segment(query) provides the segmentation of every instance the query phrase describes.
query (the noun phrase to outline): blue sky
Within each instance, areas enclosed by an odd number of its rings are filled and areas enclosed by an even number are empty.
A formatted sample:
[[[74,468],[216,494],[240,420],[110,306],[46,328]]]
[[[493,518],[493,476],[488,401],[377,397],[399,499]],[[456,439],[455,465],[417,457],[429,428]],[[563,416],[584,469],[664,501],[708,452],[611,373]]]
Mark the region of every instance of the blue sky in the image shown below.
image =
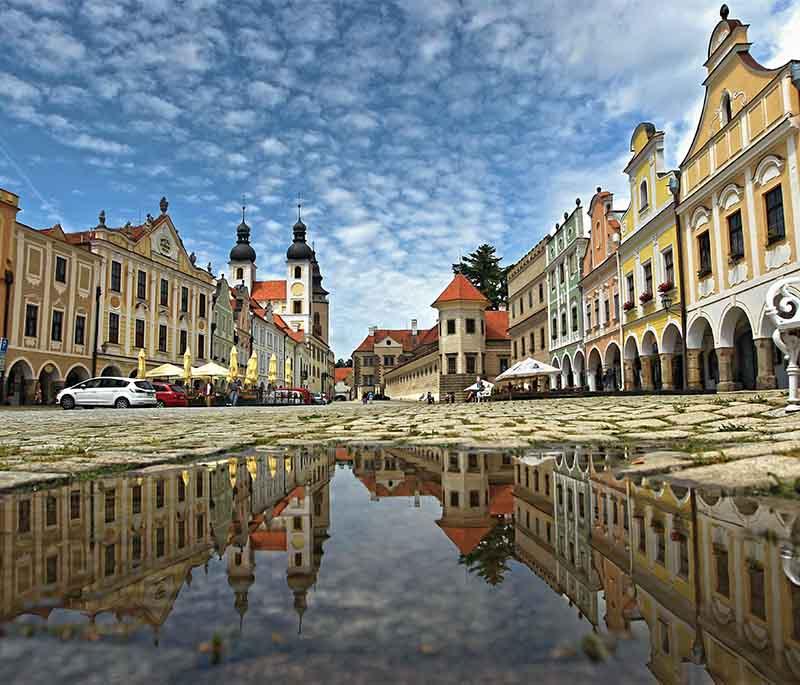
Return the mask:
[[[403,328],[413,317],[430,326],[435,316],[429,305],[450,278],[449,265],[483,241],[494,243],[508,263],[522,256],[580,196],[586,204],[598,184],[617,193],[619,207],[627,202],[623,172],[632,128],[643,119],[667,130],[668,161],[674,165],[687,148],[702,100],[703,63],[710,33],[718,20],[719,3],[682,0],[656,4],[637,1],[425,0],[318,2],[184,0],[2,0],[0,14],[0,185],[21,195],[20,221],[39,227],[59,222],[69,231],[93,226],[102,208],[113,226],[157,213],[162,194],[188,248],[223,273],[238,221],[240,198],[245,193],[261,277],[281,277],[299,193],[332,300],[333,344],[337,355],[346,357],[372,324]],[[800,6],[797,2],[731,2],[731,16],[750,23],[755,56],[771,67],[800,55],[790,44],[800,33]]]

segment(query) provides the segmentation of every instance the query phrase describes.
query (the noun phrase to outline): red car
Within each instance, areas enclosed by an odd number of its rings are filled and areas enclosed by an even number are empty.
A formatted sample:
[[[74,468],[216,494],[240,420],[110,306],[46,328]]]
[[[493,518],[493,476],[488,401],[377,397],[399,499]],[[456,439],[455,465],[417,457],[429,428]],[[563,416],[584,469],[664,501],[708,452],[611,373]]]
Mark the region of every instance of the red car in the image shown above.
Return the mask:
[[[185,391],[181,386],[168,384],[156,381],[151,383],[155,387],[156,393],[157,407],[188,407],[188,398]]]

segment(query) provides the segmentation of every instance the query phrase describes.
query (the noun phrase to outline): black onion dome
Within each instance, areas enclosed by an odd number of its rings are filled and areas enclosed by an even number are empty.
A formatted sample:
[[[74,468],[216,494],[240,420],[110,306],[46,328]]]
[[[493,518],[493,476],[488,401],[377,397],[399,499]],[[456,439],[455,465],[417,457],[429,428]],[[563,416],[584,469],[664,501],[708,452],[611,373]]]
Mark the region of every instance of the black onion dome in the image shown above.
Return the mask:
[[[287,260],[311,260],[313,257],[313,252],[311,248],[306,242],[306,226],[299,218],[293,227],[293,242],[287,250]]]
[[[250,228],[243,220],[237,228],[237,242],[230,252],[230,261],[247,261],[255,263],[256,259],[256,255],[255,251],[249,242],[250,236]]]

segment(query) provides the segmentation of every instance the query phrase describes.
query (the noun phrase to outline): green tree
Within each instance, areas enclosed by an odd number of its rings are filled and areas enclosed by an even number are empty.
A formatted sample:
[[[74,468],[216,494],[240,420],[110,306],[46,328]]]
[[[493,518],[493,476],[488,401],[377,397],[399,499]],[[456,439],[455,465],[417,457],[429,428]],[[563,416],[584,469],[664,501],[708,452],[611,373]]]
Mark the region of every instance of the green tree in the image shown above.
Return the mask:
[[[478,544],[469,554],[460,556],[459,563],[465,565],[470,573],[475,573],[489,584],[495,586],[503,582],[506,572],[510,570],[506,562],[514,556],[515,535],[513,523],[502,521],[497,524]]]
[[[507,289],[506,274],[507,270],[500,265],[502,258],[496,255],[496,248],[488,244],[482,244],[476,250],[465,257],[457,264],[453,264],[453,273],[460,273],[467,277],[487,298],[491,304],[491,308],[496,310],[507,303]]]
[[[341,358],[336,361],[335,366],[337,368],[353,368],[353,362],[352,358],[345,360]]]

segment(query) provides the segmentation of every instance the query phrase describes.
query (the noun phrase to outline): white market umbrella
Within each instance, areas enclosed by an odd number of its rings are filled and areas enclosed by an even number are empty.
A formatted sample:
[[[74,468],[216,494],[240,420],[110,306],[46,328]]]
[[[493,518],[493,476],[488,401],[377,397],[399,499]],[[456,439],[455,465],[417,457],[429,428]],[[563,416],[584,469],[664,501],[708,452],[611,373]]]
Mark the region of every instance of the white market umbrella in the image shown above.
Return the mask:
[[[479,387],[477,382],[464,390],[465,392],[474,391],[478,391],[482,390],[484,391],[494,389],[495,385],[486,381],[482,381],[482,388]]]
[[[178,378],[183,377],[184,373],[183,369],[173,364],[165,363],[152,369],[145,374],[145,378]]]
[[[192,370],[192,376],[201,378],[212,377],[210,378],[227,377],[229,369],[218,364],[212,361]]]
[[[532,359],[530,357],[517,363],[496,378],[496,382],[518,379],[529,378],[546,375],[552,375],[561,373],[560,369],[539,361]]]

